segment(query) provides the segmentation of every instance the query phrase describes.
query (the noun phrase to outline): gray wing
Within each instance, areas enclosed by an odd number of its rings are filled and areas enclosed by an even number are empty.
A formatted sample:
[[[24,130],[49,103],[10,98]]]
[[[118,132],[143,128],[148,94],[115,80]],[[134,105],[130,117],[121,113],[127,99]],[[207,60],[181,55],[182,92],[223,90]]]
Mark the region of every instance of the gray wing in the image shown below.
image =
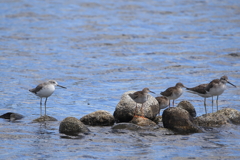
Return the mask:
[[[209,85],[207,84],[202,84],[195,87],[191,88],[186,88],[187,90],[202,94],[206,94],[206,87]]]
[[[213,80],[207,85],[206,90],[207,91],[209,92],[210,90],[214,85],[214,83],[219,83],[219,79],[214,79],[216,80]]]
[[[43,88],[43,84],[39,84],[36,88],[30,89],[29,91],[35,94]]]
[[[133,94],[129,94],[129,95],[133,100],[137,98],[138,98],[138,97],[140,93],[140,91],[136,91],[138,92],[134,92]]]
[[[174,87],[171,87],[169,88],[163,92],[159,93],[162,95],[168,97],[172,95]]]

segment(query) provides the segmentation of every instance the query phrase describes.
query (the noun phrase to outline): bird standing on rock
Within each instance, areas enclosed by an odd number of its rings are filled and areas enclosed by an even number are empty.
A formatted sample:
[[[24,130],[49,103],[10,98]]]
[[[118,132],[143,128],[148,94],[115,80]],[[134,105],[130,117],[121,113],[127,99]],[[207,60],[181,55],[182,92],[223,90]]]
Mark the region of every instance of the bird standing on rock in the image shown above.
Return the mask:
[[[159,96],[161,97],[156,97],[157,102],[158,100],[159,106],[159,116],[160,114],[160,110],[165,108],[169,106],[170,104],[170,102],[168,98],[164,96]]]
[[[132,93],[134,94],[129,94],[129,95],[136,103],[136,105],[134,115],[136,114],[137,108],[137,103],[141,103],[142,104],[141,109],[141,114],[143,117],[142,106],[143,108],[143,103],[145,103],[148,99],[148,92],[154,93],[155,95],[155,93],[149,90],[149,88],[145,88],[141,91],[139,91]]]
[[[181,83],[177,83],[174,87],[171,87],[167,89],[163,92],[159,93],[162,95],[166,97],[170,100],[173,100],[173,107],[174,105],[174,100],[178,98],[182,95],[183,91],[182,87],[183,88],[187,88]],[[170,104],[169,102],[169,106],[170,108]]]

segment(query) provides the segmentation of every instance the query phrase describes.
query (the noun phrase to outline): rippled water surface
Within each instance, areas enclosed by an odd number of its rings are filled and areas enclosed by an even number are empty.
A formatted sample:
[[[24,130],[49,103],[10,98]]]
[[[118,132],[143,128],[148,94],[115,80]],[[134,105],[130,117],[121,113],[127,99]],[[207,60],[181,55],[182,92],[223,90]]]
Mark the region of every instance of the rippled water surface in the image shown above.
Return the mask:
[[[123,131],[115,132],[109,127],[89,127],[92,133],[75,137],[68,137],[58,133],[59,123],[66,117],[72,116],[78,118],[98,110],[105,110],[113,113],[123,93],[130,90],[140,90],[146,86],[157,93],[180,82],[190,87],[209,82],[213,79],[219,78],[223,75],[227,75],[232,83],[239,86],[240,70],[240,1],[232,0],[216,0],[212,1],[202,0],[191,1],[187,0],[180,1],[176,0],[164,1],[125,0],[115,1],[100,0],[66,1],[53,1],[1,0],[0,5],[0,69],[1,73],[0,80],[0,114],[8,112],[16,112],[22,114],[26,117],[18,122],[11,123],[0,119],[0,147],[1,159],[127,159],[183,159],[187,158],[194,159],[240,159],[240,126],[230,125],[216,128],[206,133],[186,135],[172,135],[164,134],[164,128],[152,131]],[[50,122],[46,124],[32,123],[32,120],[39,117],[39,98],[32,94],[27,90],[48,79],[56,79],[60,85],[66,86],[67,90],[58,88],[48,101],[47,106],[47,114],[58,119],[58,122]],[[228,85],[228,89],[219,97],[219,108],[229,107],[240,110],[239,98],[240,90]],[[175,102],[178,103],[182,100],[188,100],[195,106],[198,116],[204,114],[203,98],[186,92]],[[208,112],[211,112],[211,100],[207,99]]]

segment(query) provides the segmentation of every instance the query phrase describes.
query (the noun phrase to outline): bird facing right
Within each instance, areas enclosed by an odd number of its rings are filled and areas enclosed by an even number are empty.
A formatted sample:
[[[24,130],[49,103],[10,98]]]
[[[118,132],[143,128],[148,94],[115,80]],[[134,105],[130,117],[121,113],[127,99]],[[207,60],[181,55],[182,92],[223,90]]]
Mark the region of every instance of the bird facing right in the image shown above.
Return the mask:
[[[178,98],[183,94],[183,89],[181,88],[186,88],[183,84],[179,82],[180,83],[178,83],[173,87],[171,87],[167,89],[163,92],[159,93],[162,95],[166,97],[170,100],[173,100],[173,107],[174,105],[174,100]],[[169,105],[170,107],[170,102]]]
[[[221,95],[224,91],[226,88],[226,83],[228,83],[235,87],[236,89],[236,86],[230,82],[229,83],[228,78],[227,76],[223,76],[219,79],[215,79],[210,82],[206,87],[207,94],[208,92],[211,95],[212,99],[212,110],[213,108],[213,97],[216,96],[217,96],[217,101],[216,99],[217,107],[217,111],[218,109],[218,99],[219,95]]]
[[[196,94],[204,98],[204,102],[205,112],[207,115],[206,102],[206,98],[211,97],[211,94],[206,91],[206,86],[207,88],[208,84],[201,84],[197,86],[192,88],[186,88],[190,94],[191,93]]]
[[[147,101],[148,97],[148,92],[154,93],[155,95],[155,93],[149,90],[149,88],[145,88],[141,91],[139,91],[132,93],[134,94],[129,94],[129,95],[136,103],[136,105],[134,115],[136,114],[137,108],[137,103],[141,103],[142,104],[141,109],[141,114],[143,117],[143,110],[142,112],[143,103],[145,103]]]
[[[29,91],[33,93],[39,97],[40,97],[40,113],[42,117],[42,98],[46,98],[44,105],[45,105],[45,118],[46,116],[46,104],[48,97],[52,95],[55,90],[55,86],[60,86],[58,87],[65,88],[65,89],[67,88],[59,85],[58,84],[55,80],[51,80],[47,81],[38,85],[37,87],[29,90]]]

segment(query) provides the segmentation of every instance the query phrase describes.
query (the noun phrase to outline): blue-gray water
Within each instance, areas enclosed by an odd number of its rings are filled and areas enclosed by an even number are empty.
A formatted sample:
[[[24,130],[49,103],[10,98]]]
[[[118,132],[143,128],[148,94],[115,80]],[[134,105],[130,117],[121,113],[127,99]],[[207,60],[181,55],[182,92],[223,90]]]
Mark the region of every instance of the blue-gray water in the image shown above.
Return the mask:
[[[91,134],[70,139],[58,132],[59,123],[66,117],[72,116],[78,118],[98,110],[105,110],[113,113],[123,93],[130,90],[140,90],[146,86],[157,93],[180,82],[190,87],[209,82],[224,75],[229,76],[229,81],[240,87],[239,81],[240,75],[240,1],[232,0],[198,0],[194,1],[188,0],[179,1],[175,0],[166,1],[148,0],[122,0],[118,1],[96,0],[71,1],[55,0],[49,1],[4,0],[0,2],[0,85],[0,114],[8,112],[15,112],[25,115],[24,119],[17,123],[11,123],[0,119],[0,159],[126,159],[183,159],[188,158],[203,159],[240,159],[240,127],[233,125],[224,126],[205,133],[186,135],[164,135],[157,131],[131,132],[133,131],[113,132],[110,127],[89,127]],[[38,123],[30,123],[39,116],[39,98],[27,91],[47,79],[57,80],[60,85],[66,86],[67,90],[58,88],[48,100],[47,107],[47,114],[58,119],[58,121],[49,123],[44,126]],[[219,109],[228,107],[240,110],[239,98],[240,90],[228,85],[228,89],[219,97]],[[198,117],[204,113],[203,98],[186,92],[176,101],[176,105],[182,100],[189,100],[196,108]],[[211,112],[211,100],[207,98],[208,112]]]

